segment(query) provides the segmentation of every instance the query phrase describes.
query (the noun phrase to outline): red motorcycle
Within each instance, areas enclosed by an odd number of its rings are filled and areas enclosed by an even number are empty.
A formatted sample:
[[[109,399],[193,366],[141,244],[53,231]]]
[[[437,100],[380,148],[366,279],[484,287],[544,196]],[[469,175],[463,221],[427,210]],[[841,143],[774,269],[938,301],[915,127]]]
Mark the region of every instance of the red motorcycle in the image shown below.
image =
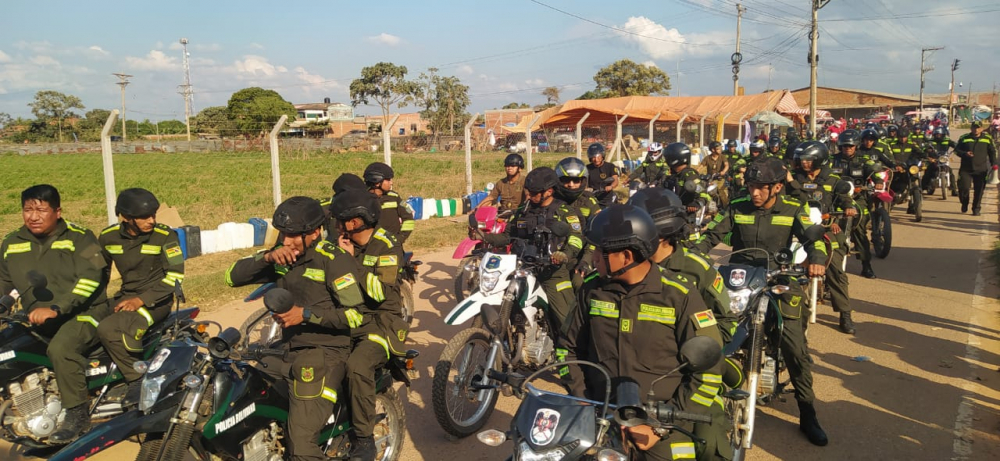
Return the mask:
[[[479,269],[482,256],[489,251],[501,253],[507,253],[507,248],[496,249],[485,242],[480,237],[484,234],[498,234],[504,232],[507,224],[506,220],[513,212],[498,213],[498,208],[490,206],[484,206],[476,209],[469,217],[468,237],[460,243],[453,254],[453,259],[461,259],[456,271],[454,291],[457,302],[465,299],[471,292],[479,286]]]

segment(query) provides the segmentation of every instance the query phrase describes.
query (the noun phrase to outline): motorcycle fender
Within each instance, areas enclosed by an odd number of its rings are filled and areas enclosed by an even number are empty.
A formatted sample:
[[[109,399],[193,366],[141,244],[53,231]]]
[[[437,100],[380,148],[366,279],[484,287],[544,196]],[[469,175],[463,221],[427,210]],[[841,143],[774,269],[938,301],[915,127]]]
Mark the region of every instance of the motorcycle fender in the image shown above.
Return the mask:
[[[453,259],[461,259],[469,255],[472,250],[479,244],[482,242],[481,240],[473,239],[467,237],[460,243],[453,254]]]
[[[95,427],[72,443],[63,448],[48,460],[53,461],[78,461],[94,455],[129,438],[141,433],[154,433],[165,432],[169,428],[170,420],[174,413],[170,411],[162,411],[150,414],[145,414],[136,410],[132,410]]]
[[[449,325],[459,325],[463,324],[479,314],[483,305],[489,304],[499,306],[503,299],[504,291],[499,291],[489,295],[485,295],[481,292],[477,291],[464,300],[450,312],[445,317],[445,323]]]

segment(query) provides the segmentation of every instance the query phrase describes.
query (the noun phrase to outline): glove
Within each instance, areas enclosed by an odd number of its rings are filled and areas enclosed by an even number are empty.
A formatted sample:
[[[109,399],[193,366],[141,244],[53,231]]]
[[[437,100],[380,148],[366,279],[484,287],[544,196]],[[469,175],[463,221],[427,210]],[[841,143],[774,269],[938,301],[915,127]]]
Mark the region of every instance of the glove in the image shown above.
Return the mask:
[[[568,260],[568,256],[563,251],[557,251],[552,253],[551,257],[551,261],[553,265],[557,265],[557,266],[562,264]]]
[[[345,311],[345,317],[347,318],[348,324],[352,329],[357,328],[362,325],[364,319],[363,315],[359,313],[356,309],[350,308]]]

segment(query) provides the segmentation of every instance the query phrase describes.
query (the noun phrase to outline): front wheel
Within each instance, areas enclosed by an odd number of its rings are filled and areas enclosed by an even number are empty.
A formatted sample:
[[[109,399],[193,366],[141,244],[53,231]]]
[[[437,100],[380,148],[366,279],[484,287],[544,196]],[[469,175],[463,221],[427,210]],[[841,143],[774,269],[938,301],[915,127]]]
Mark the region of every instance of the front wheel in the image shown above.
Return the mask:
[[[490,357],[492,345],[491,335],[487,331],[477,328],[470,328],[460,332],[448,342],[435,368],[432,386],[433,407],[437,421],[447,433],[460,438],[474,434],[485,425],[494,410],[498,396],[497,388],[478,390],[475,385],[488,383],[486,365],[492,359],[493,369],[499,371],[499,358]]]
[[[872,211],[872,223],[871,242],[876,256],[883,259],[887,257],[891,249],[892,240],[891,223],[888,213],[884,207],[878,206]]]
[[[275,322],[271,313],[267,308],[263,307],[249,315],[239,329],[242,335],[243,350],[248,350],[250,346],[259,346],[266,349],[281,338],[281,326]]]
[[[404,407],[394,387],[388,387],[386,391],[376,395],[375,413],[380,416],[384,415],[374,428],[374,436],[376,448],[376,459],[380,461],[395,461],[399,459],[405,436],[406,419]]]
[[[458,267],[455,274],[454,287],[454,294],[458,303],[470,295],[479,285],[479,277],[478,268],[481,258],[478,256],[468,256],[460,260]],[[475,267],[475,270],[466,270],[466,267]]]
[[[912,197],[912,201],[911,206],[914,208],[915,222],[922,222],[922,195],[919,190],[919,185],[913,186],[916,190]]]
[[[407,281],[403,281],[401,285],[401,295],[402,301],[401,314],[403,318],[408,324],[412,324],[415,310],[415,305],[413,297],[413,287],[412,282]]]
[[[939,177],[940,184],[941,200],[947,200],[947,190],[949,186],[949,178],[947,173],[942,173]]]

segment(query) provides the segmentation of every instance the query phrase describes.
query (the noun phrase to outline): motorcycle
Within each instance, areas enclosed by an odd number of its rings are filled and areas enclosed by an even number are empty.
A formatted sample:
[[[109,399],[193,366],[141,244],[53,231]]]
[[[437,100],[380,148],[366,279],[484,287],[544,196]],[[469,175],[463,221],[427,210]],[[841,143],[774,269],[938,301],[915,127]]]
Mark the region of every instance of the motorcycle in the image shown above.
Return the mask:
[[[481,263],[479,288],[444,317],[448,325],[461,325],[472,320],[471,327],[461,331],[448,342],[435,367],[432,390],[434,412],[441,427],[454,437],[465,437],[476,432],[485,424],[495,407],[500,389],[509,396],[510,390],[488,376],[487,370],[535,370],[555,361],[554,346],[555,334],[546,315],[548,299],[537,277],[539,272],[552,264],[554,259],[565,258],[549,246],[550,237],[563,238],[570,233],[568,226],[557,221],[552,230],[540,228],[531,241],[516,239],[511,246],[511,254],[484,253]]]
[[[934,195],[936,189],[940,189],[941,200],[947,200],[948,189],[950,188],[952,171],[950,166],[951,154],[947,152],[947,147],[944,152],[935,152],[929,159],[933,166],[933,171],[929,172],[934,175],[928,182],[927,191],[929,195]]]
[[[888,168],[883,168],[873,173],[866,181],[866,186],[856,186],[856,194],[863,194],[868,205],[871,219],[871,235],[870,239],[875,256],[882,259],[886,258],[891,250],[892,240],[892,229],[889,211],[895,199],[895,194],[889,186],[892,180],[893,174],[892,170]]]
[[[484,241],[483,234],[497,234],[505,232],[507,220],[513,212],[498,213],[498,208],[490,206],[476,208],[474,213],[469,215],[469,235],[459,245],[454,252],[452,258],[460,260],[455,276],[454,287],[454,293],[457,301],[463,301],[478,285],[479,277],[478,268],[484,254],[490,251],[506,251],[492,247]]]
[[[553,364],[535,372],[526,378],[490,371],[490,376],[515,388],[522,401],[511,422],[511,429],[507,432],[491,429],[478,433],[477,438],[484,444],[495,447],[509,441],[513,441],[513,453],[508,461],[555,460],[572,461],[584,459],[593,459],[605,461],[626,461],[643,458],[625,433],[628,428],[646,424],[662,435],[675,431],[680,432],[703,444],[703,440],[679,426],[679,422],[711,423],[712,416],[675,410],[669,403],[653,400],[653,394],[648,394],[645,403],[641,399],[639,385],[633,381],[623,381],[617,384],[615,403],[611,403],[612,390],[610,373],[600,364],[580,360]],[[576,364],[597,369],[606,377],[603,402],[541,390],[529,383],[547,369],[567,364]],[[683,369],[687,372],[696,373],[709,369],[721,360],[720,348],[711,338],[697,337],[684,343],[679,351],[683,362],[678,368],[658,379],[666,378]]]
[[[415,304],[413,294],[414,287],[418,273],[418,269],[422,262],[418,260],[413,260],[413,252],[404,252],[404,258],[400,273],[400,287],[402,302],[402,317],[408,324],[412,324],[412,320],[415,312]]]
[[[906,181],[905,185],[899,186],[897,184],[898,192],[892,205],[897,205],[909,201],[907,213],[915,215],[915,222],[921,222],[923,217],[922,212],[922,200],[921,177],[924,167],[924,163],[922,159],[912,157],[904,163],[897,164],[897,168],[901,168]],[[902,182],[903,178],[898,181]]]
[[[44,452],[56,446],[48,440],[65,416],[53,368],[46,352],[51,338],[40,335],[31,324],[25,311],[11,312],[17,300],[5,294],[0,301],[0,364],[0,410],[2,424],[0,435],[4,440]],[[87,407],[92,423],[98,423],[123,413],[128,409],[121,403],[127,392],[127,386],[117,366],[101,345],[86,356],[88,362],[85,371],[89,400]],[[179,281],[176,287],[176,309],[164,320],[153,324],[143,336],[143,350],[147,357],[163,340],[190,326],[200,312],[199,308],[178,309],[184,300]],[[47,280],[43,274],[29,273],[34,291],[46,290]]]
[[[56,454],[50,461],[77,461],[97,453],[124,440],[138,436],[142,440],[137,460],[181,461],[190,450],[200,459],[281,461],[288,449],[285,437],[287,429],[289,390],[285,380],[275,380],[254,366],[251,361],[259,362],[266,357],[283,357],[287,350],[253,345],[248,349],[241,349],[242,335],[237,328],[227,328],[205,343],[193,335],[182,335],[157,351],[149,362],[136,363],[137,367],[145,369],[138,411],[131,411],[97,427]],[[381,461],[398,460],[403,442],[406,412],[392,384],[397,380],[409,387],[416,351],[411,350],[403,357],[391,357],[386,366],[376,371],[376,424],[375,432],[377,459]],[[349,458],[351,446],[356,440],[350,422],[349,399],[339,399],[316,441],[330,458],[344,460]],[[273,314],[285,312],[292,307],[292,295],[286,289],[272,288],[264,296],[264,302]]]
[[[719,271],[730,299],[730,310],[738,317],[738,326],[732,340],[723,350],[723,355],[741,366],[744,378],[739,384],[723,393],[726,413],[732,423],[730,439],[734,452],[734,461],[745,460],[747,450],[752,448],[757,404],[765,405],[782,394],[789,381],[782,382],[778,379],[786,367],[780,349],[783,326],[783,320],[779,307],[779,297],[792,288],[779,284],[779,278],[788,278],[794,283],[807,284],[806,271],[800,264],[804,261],[804,252],[799,249],[781,249],[774,256],[777,268],[735,264],[720,265]],[[807,240],[801,247],[824,238],[825,229],[815,224],[807,229]],[[753,252],[767,253],[761,249],[751,248],[732,253]]]

